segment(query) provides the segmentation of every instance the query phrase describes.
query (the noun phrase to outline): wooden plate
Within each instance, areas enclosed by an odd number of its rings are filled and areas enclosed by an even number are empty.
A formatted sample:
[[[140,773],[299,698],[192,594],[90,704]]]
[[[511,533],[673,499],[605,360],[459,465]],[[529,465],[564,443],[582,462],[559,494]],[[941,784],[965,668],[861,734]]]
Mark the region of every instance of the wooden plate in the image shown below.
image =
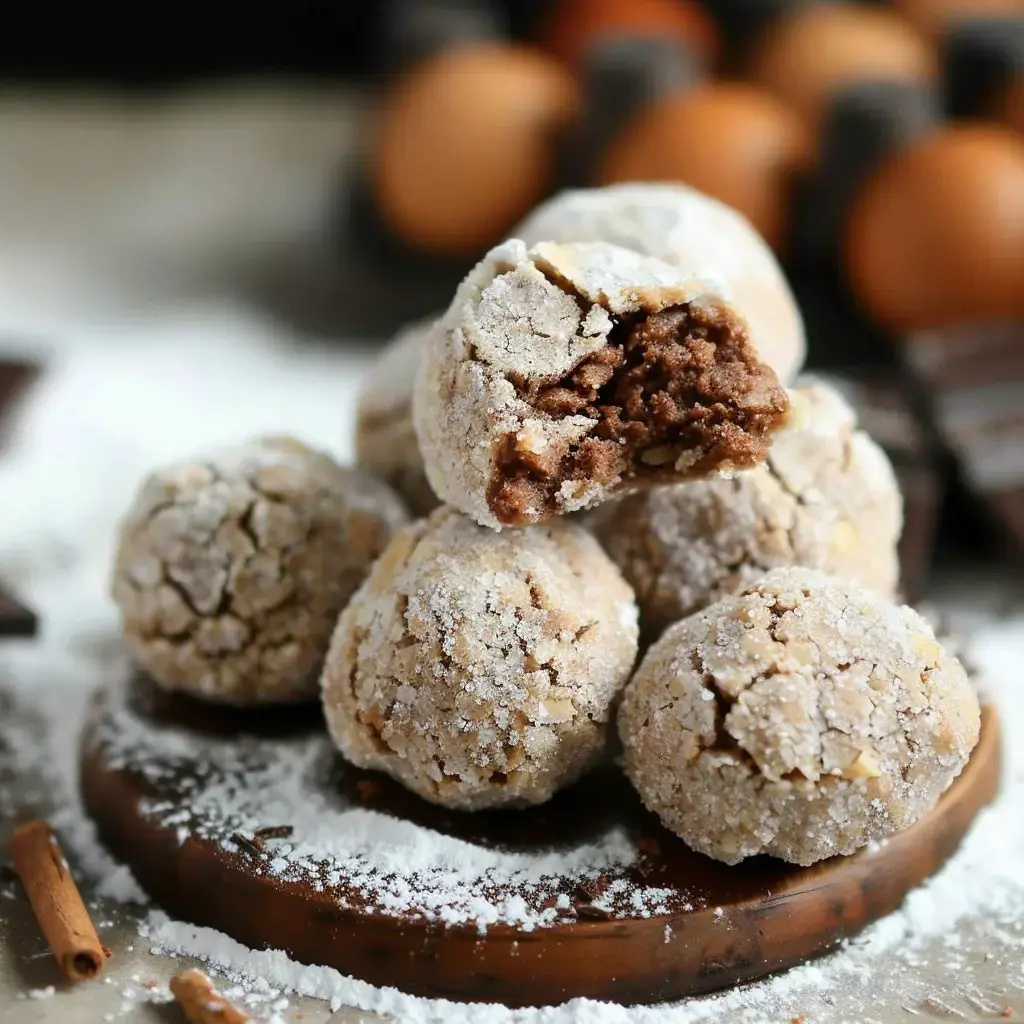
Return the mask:
[[[933,874],[954,852],[975,815],[996,793],[999,773],[998,726],[994,711],[984,711],[981,740],[969,764],[934,811],[908,831],[879,846],[803,869],[764,857],[729,868],[691,851],[644,810],[621,774],[609,767],[537,809],[472,815],[448,812],[424,803],[382,776],[353,769],[332,753],[316,708],[251,712],[207,707],[161,693],[141,679],[101,691],[83,737],[81,786],[85,804],[106,843],[168,913],[220,930],[251,947],[285,949],[293,958],[419,995],[520,1006],[556,1004],[578,996],[634,1004],[674,999],[745,982],[818,956],[898,907],[909,890]],[[281,826],[281,798],[272,791],[289,758],[304,766],[288,793],[325,808],[325,815],[361,805],[491,850],[537,853],[553,848],[570,851],[618,828],[639,850],[636,860],[581,881],[578,876],[553,878],[537,888],[509,888],[507,894],[550,920],[530,931],[499,922],[482,933],[473,923],[442,924],[425,903],[396,910],[376,893],[311,858],[304,877],[280,873],[280,852],[301,837],[267,839],[261,849],[231,838],[241,817],[210,807],[202,794],[226,785],[247,806],[250,825],[266,810],[265,826]]]

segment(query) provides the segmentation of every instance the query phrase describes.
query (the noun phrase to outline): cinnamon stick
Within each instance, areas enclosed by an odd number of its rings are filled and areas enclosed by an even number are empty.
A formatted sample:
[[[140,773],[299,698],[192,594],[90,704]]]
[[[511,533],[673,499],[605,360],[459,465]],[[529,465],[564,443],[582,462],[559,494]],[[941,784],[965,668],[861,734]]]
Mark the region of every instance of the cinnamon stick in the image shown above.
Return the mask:
[[[172,978],[169,986],[171,991],[188,1020],[194,1024],[250,1024],[251,1018],[245,1013],[236,1008],[216,991],[210,978],[200,970],[192,968],[185,971]]]
[[[64,976],[70,981],[76,982],[96,977],[102,970],[108,953],[100,941],[84,903],[53,833],[47,823],[41,820],[34,820],[21,825],[15,832],[10,843],[11,856],[41,930]]]

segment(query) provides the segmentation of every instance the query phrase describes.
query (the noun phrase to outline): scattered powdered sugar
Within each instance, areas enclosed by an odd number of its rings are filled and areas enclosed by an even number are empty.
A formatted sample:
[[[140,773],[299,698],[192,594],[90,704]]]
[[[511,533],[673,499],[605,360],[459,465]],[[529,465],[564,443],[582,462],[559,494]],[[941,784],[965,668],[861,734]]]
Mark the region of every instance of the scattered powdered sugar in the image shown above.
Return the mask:
[[[96,882],[91,891],[117,903],[145,900],[128,873],[102,849],[80,803],[77,788],[77,736],[95,687],[121,670],[112,615],[104,595],[112,530],[141,469],[200,444],[234,439],[238,427],[294,432],[314,443],[327,443],[325,425],[339,420],[337,387],[320,385],[329,375],[270,356],[258,346],[196,355],[169,338],[166,350],[120,350],[115,357],[70,366],[29,412],[40,430],[26,433],[17,460],[0,462],[0,576],[16,577],[45,620],[44,637],[32,644],[3,644],[0,653],[0,788],[11,786],[8,765],[18,774],[17,799],[49,817],[79,878]],[[957,854],[935,877],[909,896],[902,908],[832,955],[765,982],[675,1006],[626,1007],[577,1000],[558,1008],[518,1010],[417,999],[344,976],[328,968],[298,964],[278,950],[252,951],[218,932],[175,921],[151,909],[139,933],[154,952],[198,956],[220,977],[219,990],[272,1020],[292,993],[388,1014],[403,1024],[677,1024],[785,1022],[806,1013],[813,1021],[879,1020],[882,1005],[906,1008],[906,1016],[998,1017],[1002,1006],[1024,993],[1024,744],[1024,695],[1019,682],[1024,653],[1024,618],[976,622],[970,658],[982,671],[1002,720],[1006,763],[1001,795],[977,819]],[[239,819],[241,829],[284,823],[302,826],[291,840],[272,845],[283,872],[297,859],[286,847],[302,841],[348,859],[384,836],[373,857],[414,856],[430,871],[446,872],[459,856],[472,857],[472,871],[523,869],[531,876],[549,870],[532,857],[525,861],[363,810],[327,807],[335,822],[347,814],[344,840],[320,831],[309,808],[290,806],[281,821]],[[315,741],[285,744],[282,769],[268,769],[279,801],[294,799],[286,776],[318,764]],[[608,835],[588,849],[586,856],[617,863],[630,856],[629,845]],[[215,408],[214,425],[190,422],[181,436],[182,417],[163,413],[195,402]],[[165,997],[163,987],[121,982],[118,994],[157,1001]],[[980,605],[971,586],[957,586],[951,608],[973,614]],[[194,747],[169,730],[161,736],[168,757],[194,755]],[[202,383],[205,399],[195,397],[197,361],[225,385],[219,390]],[[251,423],[270,408],[281,410],[278,422]],[[238,808],[224,790],[206,798]],[[139,415],[149,402],[154,411],[141,430]],[[344,379],[347,364],[339,357],[331,371]]]
[[[142,776],[156,793],[142,802],[141,811],[158,825],[177,829],[181,843],[191,836],[216,842],[230,852],[245,852],[267,873],[326,892],[341,906],[368,905],[379,913],[474,925],[482,932],[493,923],[515,924],[526,931],[574,918],[569,900],[558,902],[564,888],[630,866],[638,852],[622,830],[613,829],[595,841],[531,854],[482,846],[349,803],[332,779],[337,755],[325,733],[268,743],[255,737],[205,739],[179,729],[150,725],[124,702],[122,686],[109,690],[90,731],[90,743],[113,768],[126,768]],[[666,913],[670,890],[615,879],[592,904],[612,916]],[[262,827],[286,822],[292,834],[267,844],[263,850],[242,850],[234,837],[250,840]],[[184,784],[178,773],[183,763],[191,767]]]
[[[56,994],[56,990],[54,986],[50,985],[40,989],[30,989],[22,993],[18,993],[18,998],[22,999],[37,1000],[42,1000],[51,998]]]

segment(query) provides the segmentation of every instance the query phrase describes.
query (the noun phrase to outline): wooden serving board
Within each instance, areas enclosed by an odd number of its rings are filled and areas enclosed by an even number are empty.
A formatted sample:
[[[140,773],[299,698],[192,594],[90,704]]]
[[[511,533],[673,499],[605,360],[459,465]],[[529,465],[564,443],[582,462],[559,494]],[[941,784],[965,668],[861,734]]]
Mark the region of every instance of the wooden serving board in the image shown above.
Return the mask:
[[[382,776],[348,767],[330,748],[317,708],[248,712],[204,706],[164,694],[137,678],[101,691],[83,736],[81,792],[103,840],[169,914],[217,929],[254,948],[284,949],[295,959],[419,995],[520,1006],[557,1004],[578,996],[629,1004],[671,1000],[745,982],[817,957],[899,906],[908,892],[935,872],[954,852],[976,814],[996,793],[1000,773],[997,715],[985,709],[980,742],[968,766],[934,811],[907,832],[855,855],[801,869],[764,856],[730,868],[691,851],[644,810],[627,782],[613,766],[594,774],[541,808],[467,815],[430,806]],[[484,848],[530,854],[553,849],[570,852],[615,828],[630,838],[639,852],[634,861],[582,882],[575,876],[508,892],[534,910],[549,908],[552,920],[529,931],[499,922],[482,932],[472,923],[444,925],[423,905],[396,910],[356,882],[311,861],[307,877],[284,876],[273,866],[281,848],[302,838],[271,838],[259,849],[231,839],[240,818],[208,807],[210,786],[232,787],[252,823],[266,801],[268,826],[282,825],[278,780],[291,760],[304,766],[291,794],[331,815],[362,806]],[[656,907],[636,893],[657,893]]]

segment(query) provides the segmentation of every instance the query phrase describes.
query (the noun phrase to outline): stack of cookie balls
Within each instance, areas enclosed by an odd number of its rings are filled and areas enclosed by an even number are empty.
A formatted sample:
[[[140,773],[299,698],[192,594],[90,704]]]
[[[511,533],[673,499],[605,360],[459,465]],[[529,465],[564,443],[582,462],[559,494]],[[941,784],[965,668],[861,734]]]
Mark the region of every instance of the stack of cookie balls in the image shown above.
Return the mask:
[[[123,525],[113,584],[131,654],[156,683],[209,700],[245,704],[321,698],[330,737],[351,764],[385,772],[428,801],[468,811],[539,804],[610,756],[617,726],[625,771],[645,804],[692,848],[729,863],[763,852],[802,864],[854,850],[910,825],[932,807],[965,764],[980,732],[979,703],[962,667],[915,612],[894,602],[902,503],[891,467],[840,396],[823,383],[793,382],[804,356],[801,318],[770,251],[745,220],[713,200],[685,187],[631,185],[563,195],[532,213],[517,236],[490,250],[463,281],[445,312],[402,331],[369,378],[358,408],[356,470],[292,441],[270,439],[156,473],[145,483]]]

